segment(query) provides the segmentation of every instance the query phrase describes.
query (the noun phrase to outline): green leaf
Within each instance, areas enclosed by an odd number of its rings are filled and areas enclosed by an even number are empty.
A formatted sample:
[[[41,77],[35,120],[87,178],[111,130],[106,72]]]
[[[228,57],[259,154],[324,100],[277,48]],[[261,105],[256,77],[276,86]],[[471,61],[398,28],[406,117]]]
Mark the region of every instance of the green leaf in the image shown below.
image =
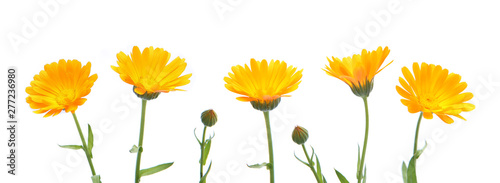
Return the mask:
[[[404,183],[408,183],[407,176],[408,178],[407,174],[408,170],[406,165],[404,161],[403,160],[402,169],[402,173],[403,181]]]
[[[358,155],[357,168],[356,175],[357,179],[361,179],[363,175],[360,175],[361,171],[360,169],[361,167],[360,152],[360,147],[358,143]]]
[[[82,149],[84,148],[80,145],[58,145],[62,148],[64,148],[76,150]]]
[[[87,145],[89,156],[90,154],[90,158],[93,158],[92,151],[94,143],[94,138],[92,129],[89,123],[88,126],[88,147]]]
[[[200,180],[200,183],[206,183],[207,176],[211,169],[212,161],[209,165],[208,169]]]
[[[91,177],[92,181],[92,183],[101,183],[100,179],[100,175],[95,175]]]
[[[272,164],[264,162],[260,164],[248,165],[248,164],[246,165],[250,168],[258,168],[267,167],[265,168],[269,169],[271,165]]]
[[[211,138],[207,140],[206,141],[202,157],[202,165],[205,165],[210,151],[211,145]]]
[[[162,171],[168,168],[173,165],[173,162],[168,163],[162,164],[149,168],[140,170],[140,174],[139,172],[140,177],[149,175],[154,174],[158,172]]]
[[[304,161],[300,159],[296,156],[295,151],[294,154],[295,158],[301,162],[305,165],[309,167],[309,164]]]
[[[319,160],[317,154],[316,156],[316,160],[317,166],[316,167],[317,171],[316,174],[317,172],[317,177],[320,178],[321,181],[321,177],[323,177],[321,169]]]
[[[132,145],[134,146],[128,151],[131,153],[136,153],[140,150],[139,149],[136,145]]]
[[[201,142],[197,136],[196,133],[196,127],[194,130],[194,135],[200,146],[201,146],[202,143]]]
[[[323,183],[327,183],[326,179],[323,175]]]
[[[425,144],[423,148],[419,150],[417,150],[411,159],[408,165],[407,174],[407,183],[417,183],[416,168],[416,161],[426,148],[427,146],[427,142],[425,142]]]
[[[349,183],[349,182],[340,172],[335,169],[336,174],[341,183]]]
[[[420,158],[419,157],[423,152],[426,148],[427,147],[427,143],[425,140],[425,144],[423,148],[419,150],[418,149],[414,156],[416,156],[416,159]]]
[[[415,156],[413,157],[412,157],[409,163],[407,171],[407,183],[417,183],[416,170],[415,163],[416,165],[416,160]]]
[[[365,165],[364,173],[363,174],[363,178],[362,176],[363,180],[363,183],[366,183],[366,167]]]

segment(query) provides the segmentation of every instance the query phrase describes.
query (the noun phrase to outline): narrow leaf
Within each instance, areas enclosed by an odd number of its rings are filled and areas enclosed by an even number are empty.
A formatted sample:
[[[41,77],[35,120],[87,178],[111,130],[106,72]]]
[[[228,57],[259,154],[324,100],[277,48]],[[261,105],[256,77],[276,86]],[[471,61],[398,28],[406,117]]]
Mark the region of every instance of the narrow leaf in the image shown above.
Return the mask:
[[[194,130],[194,135],[200,146],[202,144],[198,137],[197,138],[196,131],[196,127]]]
[[[248,165],[248,164],[246,165],[250,168],[256,168],[269,167],[267,166],[271,163],[269,163],[264,162],[260,164]]]
[[[150,168],[140,170],[140,174],[139,172],[140,177],[149,175],[154,174],[158,172],[162,171],[168,168],[173,165],[173,162],[169,163],[167,163],[158,165]]]
[[[310,165],[304,161],[300,159],[296,156],[295,151],[294,153],[294,157],[295,155],[296,159],[303,163],[305,165],[309,167]]]
[[[349,183],[349,182],[340,172],[335,169],[336,174],[341,183]]]
[[[423,152],[427,146],[427,142],[426,142],[423,148],[417,151],[411,159],[408,165],[407,174],[407,183],[417,183],[416,166],[416,161]]]
[[[92,183],[101,183],[100,179],[100,175],[95,175],[91,177],[92,181]]]
[[[84,148],[80,145],[58,145],[62,148],[72,149],[75,150],[82,149]]]
[[[317,154],[316,157],[316,161],[317,165],[316,168],[317,172],[315,173],[317,173],[316,177],[318,177],[321,181],[321,177],[323,177],[321,169],[319,160]]]
[[[360,152],[360,147],[358,143],[358,154],[357,169],[356,176],[359,180],[360,179],[362,175],[359,175],[361,171],[360,169],[361,167]]]
[[[364,170],[363,177],[363,183],[366,183],[366,165]]]
[[[94,137],[92,129],[89,123],[88,126],[88,147],[87,145],[89,156],[90,154],[90,158],[93,158],[92,151],[94,143]]]
[[[408,178],[407,174],[408,170],[406,165],[404,161],[403,160],[402,169],[402,173],[403,181],[404,183],[408,183],[407,176]]]
[[[131,153],[136,153],[140,150],[139,149],[136,145],[132,145],[134,146],[128,151]]]
[[[205,165],[210,151],[211,145],[211,139],[208,139],[205,144],[205,145],[202,157],[202,165]]]
[[[210,173],[212,162],[210,162],[208,169],[205,173],[203,177],[200,179],[200,183],[206,183],[206,181],[209,171]]]

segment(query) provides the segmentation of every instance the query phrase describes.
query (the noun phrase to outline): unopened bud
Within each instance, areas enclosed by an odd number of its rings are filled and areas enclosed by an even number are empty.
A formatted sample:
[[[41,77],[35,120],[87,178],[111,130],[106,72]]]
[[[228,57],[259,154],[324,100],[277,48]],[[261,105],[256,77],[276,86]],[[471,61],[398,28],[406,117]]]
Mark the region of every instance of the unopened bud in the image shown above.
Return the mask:
[[[205,110],[201,115],[201,120],[204,125],[210,127],[216,124],[217,120],[217,115],[214,110],[210,109],[209,110]]]

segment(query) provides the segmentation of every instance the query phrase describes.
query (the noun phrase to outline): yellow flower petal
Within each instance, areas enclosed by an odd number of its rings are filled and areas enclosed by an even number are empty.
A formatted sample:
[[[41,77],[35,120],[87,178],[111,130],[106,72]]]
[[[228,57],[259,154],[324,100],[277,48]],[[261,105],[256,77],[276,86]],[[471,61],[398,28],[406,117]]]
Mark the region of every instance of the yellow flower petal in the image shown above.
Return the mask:
[[[245,96],[237,97],[237,100],[246,102],[255,101],[265,101],[269,102],[280,97],[286,97],[290,96],[285,94],[295,91],[300,83],[302,76],[302,70],[298,71],[294,66],[288,66],[285,62],[277,60],[272,60],[268,63],[266,60],[258,61],[251,59],[249,67],[246,63],[244,66],[239,65],[231,67],[232,73],[228,73],[229,77],[224,77],[224,81],[226,82],[225,86],[229,91]]]
[[[473,110],[475,106],[469,103],[464,103],[470,100],[473,96],[471,92],[461,93],[466,89],[467,85],[465,82],[460,82],[461,78],[459,74],[449,73],[447,69],[443,69],[441,66],[437,65],[423,63],[420,65],[417,63],[413,63],[413,75],[408,68],[404,67],[403,66],[402,71],[404,78],[400,78],[399,81],[402,87],[398,86],[396,88],[397,92],[403,97],[402,101],[403,105],[407,106],[410,113],[423,112],[424,117],[427,119],[432,119],[434,113],[435,114],[446,123],[453,123],[453,119],[449,115],[457,117],[465,120],[460,114],[461,112],[465,112]]]
[[[57,62],[50,63],[45,65],[43,70],[38,74],[33,77],[33,80],[25,90],[28,95],[26,101],[32,109],[36,109],[34,113],[40,114],[45,113],[44,117],[54,116],[59,114],[62,110],[74,112],[80,106],[86,102],[85,96],[89,94],[93,85],[97,78],[96,74],[89,76],[91,67],[90,62],[82,67],[81,63],[77,60],[66,60],[62,59]]]

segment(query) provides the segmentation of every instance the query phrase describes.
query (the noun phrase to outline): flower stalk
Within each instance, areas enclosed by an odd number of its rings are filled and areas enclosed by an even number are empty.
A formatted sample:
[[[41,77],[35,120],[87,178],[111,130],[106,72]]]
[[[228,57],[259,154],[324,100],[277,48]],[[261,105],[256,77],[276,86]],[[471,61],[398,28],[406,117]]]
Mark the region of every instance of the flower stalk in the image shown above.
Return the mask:
[[[368,106],[367,97],[363,97],[364,106],[365,110],[365,122],[366,120],[365,128],[365,132],[364,141],[361,159],[358,166],[357,175],[358,183],[362,183],[361,182],[365,177],[366,175],[363,174],[364,164],[367,146],[368,141],[369,123],[369,115]]]
[[[274,162],[273,149],[272,138],[270,122],[269,115],[269,111],[263,111],[264,115],[266,124],[267,133],[268,145],[269,159],[269,163],[268,167],[270,171],[270,183],[274,183],[275,182],[274,173],[274,169],[275,165]]]
[[[90,150],[89,150],[84,138],[81,128],[76,115],[75,112],[72,112],[72,115],[75,122],[75,124],[79,133],[80,138],[82,142],[83,148],[84,151],[90,167],[92,174],[92,176],[94,176],[96,175],[92,160],[91,154]]]
[[[137,158],[136,162],[135,177],[135,183],[139,183],[141,177],[140,176],[140,169],[141,157],[143,150],[143,140],[144,132],[145,120],[145,116],[147,100],[143,99],[142,100],[141,119],[140,130],[138,146]]]

